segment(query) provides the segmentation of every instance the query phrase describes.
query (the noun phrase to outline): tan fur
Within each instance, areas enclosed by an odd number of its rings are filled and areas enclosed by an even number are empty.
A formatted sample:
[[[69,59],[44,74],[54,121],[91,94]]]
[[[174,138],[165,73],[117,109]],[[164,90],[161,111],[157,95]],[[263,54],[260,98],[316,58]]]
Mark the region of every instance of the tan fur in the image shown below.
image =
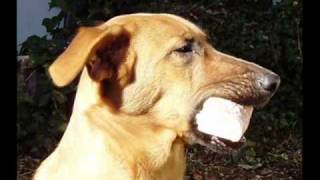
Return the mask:
[[[70,121],[61,141],[55,150],[47,159],[42,162],[35,175],[34,180],[60,180],[141,179],[153,179],[174,180],[183,179],[185,168],[185,146],[191,131],[190,122],[196,106],[203,97],[215,93],[225,97],[226,91],[222,91],[221,87],[215,88],[215,84],[234,78],[242,77],[248,88],[252,87],[250,74],[267,71],[260,67],[220,53],[207,43],[205,34],[197,27],[188,21],[177,16],[165,14],[133,14],[116,17],[101,25],[89,28],[81,28],[75,38],[66,50],[51,66],[49,71],[55,84],[59,86],[64,86],[71,82],[82,69],[82,72]],[[174,51],[182,46],[188,38],[193,38],[199,45],[199,49],[191,56],[181,55]],[[229,90],[232,97],[237,95],[230,87]]]

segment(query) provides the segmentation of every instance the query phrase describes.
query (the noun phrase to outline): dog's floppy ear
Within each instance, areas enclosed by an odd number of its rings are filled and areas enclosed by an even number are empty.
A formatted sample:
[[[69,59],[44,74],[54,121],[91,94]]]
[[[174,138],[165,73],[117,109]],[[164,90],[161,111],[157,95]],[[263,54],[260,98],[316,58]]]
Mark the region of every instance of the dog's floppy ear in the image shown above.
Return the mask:
[[[64,86],[70,83],[80,72],[86,63],[90,59],[95,59],[96,54],[99,49],[104,46],[109,42],[120,36],[123,33],[124,29],[123,27],[116,25],[110,27],[106,30],[99,29],[95,27],[84,27],[80,28],[77,34],[68,47],[57,59],[49,68],[49,72],[52,79],[55,84],[60,87]],[[108,73],[104,72],[107,77]]]

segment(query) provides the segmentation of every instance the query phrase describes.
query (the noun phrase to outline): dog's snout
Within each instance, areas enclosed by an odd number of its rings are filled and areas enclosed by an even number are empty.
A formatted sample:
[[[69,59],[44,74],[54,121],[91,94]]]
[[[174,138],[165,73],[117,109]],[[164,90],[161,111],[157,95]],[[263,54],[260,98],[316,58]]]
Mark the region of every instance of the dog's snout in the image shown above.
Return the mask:
[[[277,74],[271,73],[267,73],[269,74],[264,74],[258,81],[260,88],[261,88],[265,91],[269,92],[267,93],[273,94],[278,88],[280,84],[280,78]]]

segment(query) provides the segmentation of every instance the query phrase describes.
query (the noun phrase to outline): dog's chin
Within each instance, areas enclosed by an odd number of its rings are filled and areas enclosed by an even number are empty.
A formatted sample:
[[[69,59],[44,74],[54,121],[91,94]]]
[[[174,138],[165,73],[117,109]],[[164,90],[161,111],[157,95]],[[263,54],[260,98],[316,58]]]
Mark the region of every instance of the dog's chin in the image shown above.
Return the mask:
[[[212,150],[219,153],[230,153],[233,151],[237,151],[243,147],[246,141],[244,135],[245,132],[248,128],[253,110],[253,106],[247,105],[243,105],[239,104],[227,99],[215,97],[211,97],[203,101],[199,106],[199,111],[196,112],[192,121],[192,132],[196,142],[207,147]]]

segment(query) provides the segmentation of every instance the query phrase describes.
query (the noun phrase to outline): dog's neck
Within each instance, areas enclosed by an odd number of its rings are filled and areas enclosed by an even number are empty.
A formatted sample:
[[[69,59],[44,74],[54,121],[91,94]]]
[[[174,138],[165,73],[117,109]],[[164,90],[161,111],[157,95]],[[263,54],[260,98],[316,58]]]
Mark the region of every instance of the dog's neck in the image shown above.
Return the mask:
[[[154,122],[157,121],[146,115],[140,116],[130,116],[117,114],[116,116],[112,115],[104,108],[100,106],[93,106],[86,112],[91,128],[96,130],[96,134],[99,134],[104,137],[106,142],[111,140],[113,141],[109,147],[112,153],[117,153],[113,156],[122,159],[126,159],[128,165],[134,175],[138,177],[158,173],[162,174],[164,170],[172,170],[171,168],[184,169],[179,166],[184,166],[185,156],[184,150],[185,151],[184,143],[177,135],[175,131],[164,127]],[[168,166],[177,165],[177,167],[172,167],[166,169]],[[181,176],[185,172],[180,172]],[[147,170],[147,172],[143,171]]]
[[[116,157],[118,159],[112,159],[128,170],[133,177],[139,177],[143,179],[154,179],[152,177],[163,179],[168,179],[167,175],[174,175],[173,180],[179,176],[183,177],[185,166],[185,151],[184,142],[178,138],[174,130],[160,126],[159,121],[148,115],[135,116],[131,116],[123,114],[114,114],[109,111],[107,105],[102,103],[99,94],[99,84],[90,79],[85,68],[82,73],[77,92],[82,92],[76,95],[73,112],[78,112],[72,114],[70,122],[58,149],[65,149],[61,152],[69,152],[71,148],[81,150],[78,158],[76,153],[68,156],[70,156],[70,161],[73,161],[72,157],[75,159],[85,159],[86,153],[94,149],[100,151],[93,153],[98,157],[94,159],[106,159]],[[96,162],[90,165],[89,162],[82,162],[91,166],[95,166],[97,169],[102,168],[113,168],[103,166],[104,162]],[[102,164],[101,168],[94,164]],[[105,148],[105,152],[100,150]],[[116,169],[120,167],[112,167]]]

